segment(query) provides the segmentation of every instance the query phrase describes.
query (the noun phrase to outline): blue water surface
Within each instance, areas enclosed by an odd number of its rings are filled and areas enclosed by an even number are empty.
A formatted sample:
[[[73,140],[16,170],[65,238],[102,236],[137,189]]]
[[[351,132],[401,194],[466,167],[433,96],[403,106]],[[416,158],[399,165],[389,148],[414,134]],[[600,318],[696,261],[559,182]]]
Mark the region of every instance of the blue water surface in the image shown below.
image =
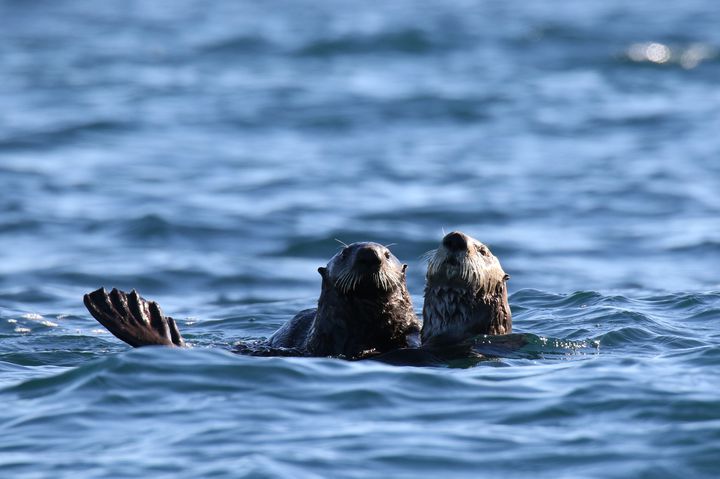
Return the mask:
[[[105,0],[101,2],[0,0],[0,403],[0,477],[418,478],[715,478],[720,472],[720,12],[716,1],[582,0],[293,1]],[[420,312],[425,266],[419,257],[438,243],[444,230],[460,229],[488,244],[508,272],[515,331],[535,335],[531,345],[512,357],[437,367],[406,367],[324,358],[262,358],[233,355],[224,348],[238,339],[266,337],[296,312],[315,305],[321,280],[316,271],[339,249],[336,240],[384,242],[408,267],[408,285]],[[174,316],[193,349],[129,348],[106,332],[83,307],[81,295],[100,286],[138,289]]]

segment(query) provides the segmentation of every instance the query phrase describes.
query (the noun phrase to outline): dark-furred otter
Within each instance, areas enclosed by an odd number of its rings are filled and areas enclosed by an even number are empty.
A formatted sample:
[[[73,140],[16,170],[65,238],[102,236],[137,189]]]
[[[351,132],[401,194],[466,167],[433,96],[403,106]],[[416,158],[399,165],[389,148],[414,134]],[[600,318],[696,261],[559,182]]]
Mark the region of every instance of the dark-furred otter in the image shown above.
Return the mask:
[[[437,249],[429,252],[423,311],[423,324],[421,335],[423,347],[438,347],[460,343],[477,335],[502,335],[511,333],[512,326],[511,313],[508,302],[506,282],[509,277],[504,271],[496,257],[491,253],[487,246],[475,239],[458,231],[454,231],[446,235]]]
[[[396,349],[419,346],[419,326],[406,285],[405,265],[401,264],[386,247],[376,243],[353,243],[335,255],[326,266],[318,269],[322,277],[322,287],[317,309],[303,310],[284,325],[267,340],[255,345],[243,345],[235,350],[245,354],[326,356],[336,356],[352,359],[372,356]],[[149,345],[184,346],[185,344],[173,319],[164,315],[156,303],[146,301],[134,291],[128,294],[114,288],[109,294],[102,288],[84,296],[85,305],[93,316],[115,336],[134,347]]]

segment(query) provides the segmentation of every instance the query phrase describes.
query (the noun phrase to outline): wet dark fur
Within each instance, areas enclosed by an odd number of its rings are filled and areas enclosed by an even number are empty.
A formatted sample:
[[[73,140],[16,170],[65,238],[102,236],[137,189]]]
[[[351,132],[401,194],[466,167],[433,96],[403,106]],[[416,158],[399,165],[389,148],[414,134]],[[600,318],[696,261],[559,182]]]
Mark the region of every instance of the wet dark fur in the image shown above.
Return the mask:
[[[427,279],[424,298],[422,340],[423,347],[440,347],[460,343],[478,335],[502,335],[511,333],[512,329],[511,311],[508,303],[506,281],[509,277],[502,269],[499,263],[486,246],[473,238],[457,231],[447,234],[437,251],[432,251],[429,259]]]
[[[353,256],[358,248],[365,247],[375,248],[382,252],[387,250],[379,244],[350,244],[347,256],[336,255],[325,268],[318,269],[323,277],[322,287],[317,309],[302,311],[277,331],[268,341],[270,346],[275,347],[305,349],[311,356],[341,356],[349,358],[365,357],[399,348],[417,346],[419,326],[405,282],[404,268],[392,255],[383,261],[381,268],[403,268],[397,272],[399,280],[392,288],[385,290],[365,280],[358,283],[354,289],[349,291],[337,286],[342,270],[347,267],[358,267],[353,264],[342,264],[354,260]]]
[[[368,357],[398,348],[419,346],[419,326],[405,282],[405,268],[384,246],[373,243],[354,243],[333,257],[326,267],[318,269],[322,276],[322,288],[317,309],[302,310],[265,341],[239,344],[235,349],[237,353],[259,355],[337,356],[352,359]],[[93,316],[115,336],[134,347],[150,345],[185,346],[173,318],[164,316],[156,303],[146,301],[134,291],[128,294],[114,288],[109,294],[102,288],[84,296],[85,305]]]

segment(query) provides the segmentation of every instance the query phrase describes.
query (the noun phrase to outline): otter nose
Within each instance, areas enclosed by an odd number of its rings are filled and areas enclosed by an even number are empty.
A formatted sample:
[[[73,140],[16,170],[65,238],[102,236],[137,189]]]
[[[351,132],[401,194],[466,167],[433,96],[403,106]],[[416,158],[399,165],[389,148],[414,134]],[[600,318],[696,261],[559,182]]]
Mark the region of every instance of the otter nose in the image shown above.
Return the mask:
[[[374,249],[376,248],[366,247],[357,251],[356,256],[356,262],[369,266],[379,266],[382,260],[379,253]]]
[[[457,232],[451,232],[444,237],[442,242],[444,247],[451,251],[459,252],[467,250],[467,242],[466,237],[464,234]]]

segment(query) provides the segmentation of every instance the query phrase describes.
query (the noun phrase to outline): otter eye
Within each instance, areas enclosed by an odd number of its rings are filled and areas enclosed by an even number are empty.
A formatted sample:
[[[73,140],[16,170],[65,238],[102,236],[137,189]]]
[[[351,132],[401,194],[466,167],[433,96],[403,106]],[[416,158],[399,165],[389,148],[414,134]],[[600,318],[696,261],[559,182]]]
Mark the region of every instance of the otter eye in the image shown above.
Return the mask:
[[[488,251],[484,246],[476,245],[476,248],[479,253],[483,256],[487,256],[488,255]]]
[[[389,251],[385,251],[385,253],[384,254],[386,259],[390,259],[390,255],[391,256]]]
[[[341,253],[340,255],[342,259],[344,259],[346,258],[348,253],[348,249],[346,248],[344,248]]]

